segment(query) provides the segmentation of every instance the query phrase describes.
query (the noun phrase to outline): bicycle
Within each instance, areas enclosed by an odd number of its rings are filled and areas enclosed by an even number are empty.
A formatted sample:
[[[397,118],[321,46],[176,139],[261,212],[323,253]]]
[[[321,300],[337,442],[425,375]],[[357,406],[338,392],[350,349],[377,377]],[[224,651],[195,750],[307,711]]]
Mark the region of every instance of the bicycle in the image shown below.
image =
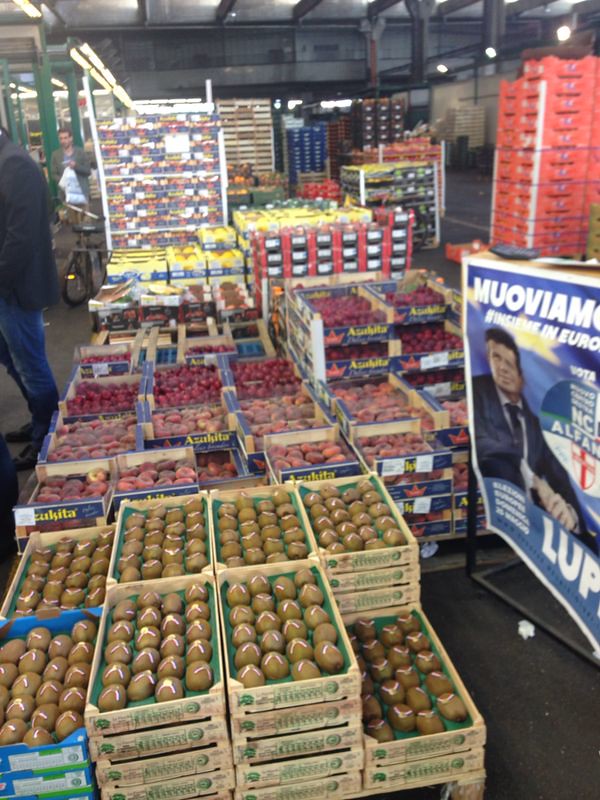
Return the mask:
[[[107,252],[102,242],[92,241],[92,237],[104,233],[103,219],[99,216],[71,205],[65,204],[67,208],[91,219],[94,223],[82,223],[72,225],[72,231],[78,235],[77,243],[70,254],[63,282],[62,296],[67,305],[75,307],[94,297],[104,283],[106,276],[106,265],[104,257]]]

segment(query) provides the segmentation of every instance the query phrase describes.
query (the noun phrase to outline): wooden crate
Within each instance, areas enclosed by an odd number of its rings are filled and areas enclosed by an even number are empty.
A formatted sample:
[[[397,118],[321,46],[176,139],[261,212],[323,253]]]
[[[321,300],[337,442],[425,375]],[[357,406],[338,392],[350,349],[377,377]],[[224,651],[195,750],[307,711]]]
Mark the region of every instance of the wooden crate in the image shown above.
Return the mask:
[[[131,583],[120,583],[119,579],[120,575],[118,565],[124,543],[124,526],[126,517],[137,511],[143,512],[158,501],[157,497],[146,500],[123,501],[120,506],[116,522],[116,534],[117,538],[112,553],[109,569],[109,577],[112,582],[129,590],[134,587],[156,584],[156,590],[166,592],[173,578],[159,578],[146,581],[142,580]],[[205,521],[208,513],[208,492],[197,492],[160,498],[160,502],[168,508],[180,508],[187,500],[198,498],[202,500]],[[206,556],[209,564],[200,572],[184,576],[193,579],[201,575],[212,574],[213,570],[211,562],[211,548],[209,540],[210,534],[207,527],[207,549]],[[165,451],[154,451],[159,455]]]
[[[361,785],[361,772],[356,770],[351,772],[338,774],[332,777],[321,777],[317,779],[297,782],[293,784],[258,789],[252,788],[236,789],[233,800],[339,800],[353,795]]]
[[[108,593],[99,630],[92,668],[85,709],[85,725],[90,737],[100,734],[126,733],[169,723],[185,723],[205,717],[223,717],[226,712],[225,693],[225,676],[221,654],[221,639],[219,601],[215,580],[212,574],[203,573],[197,575],[172,578],[167,580],[147,581],[111,587]],[[136,596],[145,591],[155,591],[162,595],[172,592],[183,592],[187,587],[199,583],[210,587],[211,622],[212,633],[214,685],[205,692],[191,694],[178,700],[156,703],[153,698],[142,704],[136,704],[120,710],[101,712],[93,701],[100,689],[100,674],[104,664],[103,650],[110,622],[110,611],[119,601]]]
[[[236,787],[238,791],[244,791],[249,788],[258,789],[274,786],[282,787],[291,784],[301,785],[304,780],[309,780],[315,776],[328,777],[338,774],[362,769],[364,762],[364,752],[360,746],[352,749],[326,753],[317,756],[299,757],[293,759],[262,764],[242,765],[236,766]]]
[[[18,563],[17,569],[4,597],[0,613],[0,618],[6,619],[17,616],[14,609],[14,604],[20,588],[25,579],[33,551],[42,548],[55,547],[57,543],[66,537],[75,541],[94,539],[101,534],[115,531],[115,525],[77,529],[44,533],[33,531],[28,538],[23,554]],[[36,615],[41,618],[44,612],[40,612]]]
[[[271,565],[251,565],[237,568],[240,574],[245,574],[247,579],[253,570],[266,568],[268,566],[277,566],[281,569],[289,567],[293,571],[296,566],[303,563],[306,565],[311,558],[315,564],[317,557],[317,546],[309,523],[299,498],[292,486],[284,485],[289,494],[292,504],[296,506],[300,525],[305,534],[305,541],[308,551],[306,559],[289,561]],[[218,504],[232,502],[239,496],[240,491],[220,490],[210,492],[208,513],[209,521],[209,535],[213,549],[212,558],[217,574],[224,570],[230,571],[222,560],[217,523]],[[277,489],[283,487],[270,485],[244,489],[244,493],[254,500],[271,498]]]
[[[439,654],[444,668],[458,693],[463,700],[471,719],[471,725],[442,733],[423,736],[418,735],[396,740],[392,742],[379,743],[371,737],[365,735],[364,740],[366,769],[370,770],[371,777],[366,789],[377,783],[375,776],[377,770],[387,766],[426,761],[438,757],[451,758],[456,755],[472,752],[476,754],[475,760],[466,760],[461,767],[465,772],[481,768],[483,763],[478,766],[472,766],[478,760],[486,741],[486,729],[483,717],[475,705],[447,652],[419,604],[413,603],[394,608],[392,613],[387,609],[378,609],[369,614],[370,619],[388,619],[392,621],[401,613],[416,611],[426,625],[426,634]],[[343,615],[344,622],[348,627],[364,615],[360,613]]]
[[[123,734],[105,735],[102,729],[95,730],[89,740],[91,758],[104,770],[107,763],[113,768],[119,768],[122,762],[133,760],[134,766],[139,766],[139,759],[150,756],[157,756],[161,758],[182,750],[189,751],[199,743],[203,744],[207,753],[211,753],[214,746],[225,751],[230,747],[227,723],[225,716],[215,716],[184,723],[178,721],[174,723]]]
[[[314,730],[318,733],[325,733],[329,728],[361,720],[362,710],[360,698],[356,697],[339,701],[327,702],[249,714],[244,717],[230,717],[233,746],[238,747],[252,746],[253,740],[280,735],[285,736]]]
[[[342,726],[327,728],[323,730],[260,738],[233,744],[233,759],[235,764],[244,765],[248,768],[250,764],[258,764],[295,756],[301,756],[326,752],[331,753],[343,749],[360,749],[363,745],[362,723],[359,718]]]
[[[167,792],[163,792],[162,786],[159,794],[166,794],[172,800],[183,800],[211,795],[212,800],[220,798],[230,798],[230,792],[235,786],[235,773],[231,770],[218,770],[197,775],[190,775],[178,778],[168,777],[168,783]],[[101,786],[101,800],[154,800],[159,792],[156,783],[134,785],[130,786],[117,786],[114,782]]]
[[[232,769],[232,759],[231,748],[227,740],[207,746],[190,749],[171,755],[160,755],[152,757],[114,763],[104,758],[96,759],[96,780],[100,787],[109,784],[120,787],[125,787],[143,784],[153,784],[159,781],[169,780],[188,775],[198,775],[216,770]],[[180,726],[190,728],[195,726]]]
[[[369,480],[381,495],[384,502],[388,505],[400,531],[404,536],[406,543],[400,546],[354,552],[332,554],[318,546],[319,557],[329,579],[336,576],[342,583],[345,574],[370,571],[392,567],[409,566],[418,569],[419,557],[418,544],[398,511],[394,502],[382,483],[374,474],[363,477],[344,478],[322,481],[301,481],[295,486],[302,497],[302,490],[314,491],[327,484],[340,488],[352,486],[360,480]],[[412,575],[416,579],[416,572],[413,568]]]
[[[225,647],[225,666],[227,677],[230,718],[237,718],[263,711],[273,711],[322,702],[330,702],[357,698],[360,692],[360,672],[345,629],[343,621],[321,568],[313,560],[288,564],[282,563],[267,564],[253,568],[252,574],[260,574],[272,579],[281,575],[293,575],[301,568],[310,567],[325,598],[324,605],[338,632],[338,646],[345,657],[347,665],[345,672],[333,676],[317,678],[296,683],[292,681],[283,681],[247,689],[232,676],[232,655],[229,651],[229,621],[225,618],[230,612],[223,599],[229,583],[246,581],[250,576],[247,568],[223,570],[217,573],[217,582],[221,599],[221,618],[222,636]]]

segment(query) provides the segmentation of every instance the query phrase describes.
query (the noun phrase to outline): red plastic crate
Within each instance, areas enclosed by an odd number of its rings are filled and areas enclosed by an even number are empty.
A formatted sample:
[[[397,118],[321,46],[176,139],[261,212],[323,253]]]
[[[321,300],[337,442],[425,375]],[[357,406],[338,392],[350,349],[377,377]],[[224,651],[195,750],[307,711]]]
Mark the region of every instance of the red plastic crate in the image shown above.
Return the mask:
[[[554,56],[547,56],[539,60],[530,60],[525,62],[523,66],[523,75],[527,78],[583,77],[588,75],[595,76],[597,68],[596,58],[590,55],[579,59],[564,59]]]

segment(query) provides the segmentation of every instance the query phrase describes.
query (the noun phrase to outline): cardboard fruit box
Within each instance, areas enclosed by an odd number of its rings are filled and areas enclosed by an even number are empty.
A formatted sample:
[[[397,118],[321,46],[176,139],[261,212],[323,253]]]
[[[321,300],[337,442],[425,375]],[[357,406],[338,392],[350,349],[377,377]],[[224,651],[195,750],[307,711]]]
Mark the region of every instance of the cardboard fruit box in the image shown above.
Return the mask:
[[[109,345],[90,345],[77,347],[75,351],[74,363],[79,364],[79,373],[82,378],[88,380],[103,376],[125,374],[131,373],[134,363],[132,358],[133,352],[133,345],[128,343]]]
[[[253,500],[254,506],[261,500],[271,500],[277,491],[284,488],[289,495],[291,504],[295,507],[300,529],[304,534],[304,542],[307,551],[306,556],[300,559],[280,562],[279,567],[283,566],[293,568],[297,565],[304,563],[311,558],[316,559],[317,550],[314,538],[300,501],[293,487],[268,485],[244,489],[243,494]],[[216,490],[210,492],[208,513],[210,526],[209,533],[213,550],[212,559],[217,573],[222,570],[229,570],[222,553],[221,537],[219,535],[219,510],[223,503],[235,503],[241,494],[241,490]],[[245,572],[248,578],[250,574],[250,570],[267,566],[266,563],[248,565],[236,568],[241,574]],[[287,548],[284,542],[284,551],[287,555]]]
[[[146,402],[140,412],[141,424],[137,441],[138,449],[150,450],[177,447],[192,447],[195,452],[208,452],[216,450],[233,449],[238,447],[236,410],[237,404],[230,392],[223,391],[219,400],[214,403],[178,408],[153,408]],[[176,426],[183,424],[185,417],[192,416],[196,412],[205,419],[206,430],[200,430],[189,433],[175,433],[165,436],[159,434],[155,427],[155,415],[161,415],[157,419],[166,418],[176,431]]]
[[[381,496],[383,502],[388,505],[390,512],[404,538],[405,543],[397,546],[350,552],[331,553],[318,545],[319,559],[329,579],[336,577],[342,582],[347,574],[369,572],[386,568],[411,567],[418,571],[418,545],[384,486],[376,476],[371,474],[363,477],[337,479],[321,481],[301,482],[295,486],[303,506],[305,497],[309,492],[318,492],[322,486],[331,485],[342,491],[349,488],[354,488],[360,480],[368,481]]]
[[[291,480],[324,480],[361,474],[361,467],[354,453],[341,436],[338,425],[329,428],[265,435],[263,441],[268,469],[273,483],[279,484]],[[292,466],[286,459],[287,450],[300,450],[303,455],[323,456],[323,460],[300,466]],[[324,460],[326,453],[331,453],[332,461]]]
[[[81,727],[60,742],[54,744],[37,747],[31,747],[22,743],[0,746],[0,769],[3,774],[31,770],[42,773],[48,770],[80,769],[83,771],[89,761],[88,746],[88,738],[85,728]],[[88,620],[98,623],[100,615],[100,609],[93,610],[71,610],[44,617],[43,621],[35,617],[16,619],[5,622],[0,626],[0,647],[13,639],[25,639],[31,630],[42,625],[54,635],[65,633],[70,634],[74,625],[81,620]],[[85,789],[85,783],[80,788]]]
[[[138,402],[136,410],[100,415],[95,418],[83,419],[79,417],[65,416],[58,411],[53,415],[49,431],[44,440],[38,459],[38,464],[72,462],[82,462],[82,467],[87,468],[89,461],[98,458],[112,457],[118,453],[136,449],[136,427],[139,421],[137,412],[141,406]]]
[[[35,530],[47,531],[107,525],[110,517],[116,472],[114,459],[96,459],[85,462],[85,470],[76,462],[36,465],[35,485],[26,502],[15,506],[13,510],[17,542],[21,549],[25,546],[28,536]],[[61,486],[68,481],[76,482],[81,488],[78,494],[70,493],[60,500],[60,494],[67,489]],[[56,484],[56,491],[52,494],[41,494],[44,488],[51,489],[52,484]]]
[[[223,666],[221,658],[221,635],[219,622],[219,601],[213,574],[202,574],[172,578],[167,581],[146,581],[112,587],[107,597],[97,639],[98,645],[95,652],[86,702],[85,725],[90,736],[129,732],[175,722],[186,723],[206,717],[223,716],[225,712],[225,690]],[[181,699],[158,702],[152,696],[145,700],[132,702],[121,710],[101,711],[96,703],[101,690],[101,674],[106,664],[104,655],[107,633],[111,623],[111,611],[120,600],[137,597],[145,591],[155,591],[161,595],[178,592],[182,598],[186,588],[195,584],[205,585],[209,592],[212,656],[210,663],[213,674],[213,685],[207,690],[200,692],[187,690]]]
[[[78,376],[78,368],[76,367],[71,375],[66,390],[59,399],[58,407],[63,417],[77,416],[81,419],[96,419],[104,415],[113,413],[117,411],[121,412],[134,411],[136,402],[145,400],[145,382],[140,375],[119,375],[95,378],[91,381],[85,381]],[[82,384],[88,384],[94,389],[94,396],[103,390],[110,392],[112,388],[124,385],[136,389],[135,396],[127,406],[127,408],[117,409],[111,403],[111,395],[103,397],[99,403],[98,410],[79,414],[73,413],[70,403],[76,396],[78,390]]]
[[[442,447],[433,434],[410,432],[398,432],[394,423],[378,423],[374,424],[353,426],[350,430],[350,440],[364,466],[365,471],[372,471],[382,477],[409,474],[419,474],[449,468],[452,464],[452,451]],[[366,452],[365,448],[372,446],[379,441],[388,441],[388,437],[397,437],[394,445],[385,447],[383,454],[373,454]]]
[[[42,533],[35,531],[30,534],[12,582],[6,591],[0,612],[0,618],[6,619],[16,617],[33,616],[37,609],[33,608],[29,611],[19,611],[16,606],[18,597],[22,586],[27,576],[34,552],[41,549],[49,548],[55,552],[57,544],[67,538],[75,542],[96,540],[99,536],[115,532],[115,525],[108,526]],[[87,595],[90,588],[86,586],[86,598],[79,608],[101,608],[104,599],[96,604],[88,605]],[[37,616],[41,616],[41,611]]]
[[[172,447],[164,450],[144,450],[134,453],[122,454],[116,457],[117,472],[113,502],[116,513],[123,501],[148,500],[160,500],[168,497],[191,494],[199,491],[198,478],[194,452],[191,447]],[[152,468],[156,472],[158,465],[165,465],[168,470],[176,474],[170,483],[162,485],[152,484],[153,476]],[[126,477],[143,466],[149,473],[148,479],[139,476]],[[185,475],[182,469],[185,468]]]
[[[275,563],[255,567],[251,574],[246,568],[223,570],[216,575],[221,601],[221,622],[229,700],[229,713],[232,718],[246,717],[257,712],[273,711],[322,702],[337,702],[358,697],[360,690],[360,673],[336,604],[323,572],[315,562],[306,561],[295,564]],[[342,671],[337,674],[294,682],[290,676],[280,680],[269,680],[265,685],[247,689],[236,678],[236,669],[234,663],[235,648],[231,641],[232,627],[228,617],[230,609],[226,599],[227,588],[232,584],[246,581],[253,574],[263,575],[272,583],[276,578],[284,575],[293,579],[298,570],[308,567],[313,574],[324,598],[323,607],[327,612],[338,634],[337,645],[343,655],[344,663]]]
[[[200,572],[206,574],[212,574],[213,570],[211,565],[212,551],[210,539],[208,516],[208,496],[206,492],[198,492],[187,494],[168,496],[159,500],[155,498],[144,500],[123,501],[120,506],[116,522],[116,541],[113,550],[109,570],[109,580],[121,585],[121,571],[119,564],[125,542],[125,533],[128,519],[132,514],[140,513],[146,516],[149,509],[161,502],[168,510],[182,509],[187,501],[198,500],[202,503],[202,512],[205,522],[206,537],[204,541],[207,550],[203,551],[208,563]],[[139,582],[156,584],[163,587],[165,591],[173,577],[146,579],[141,578],[133,582],[136,586]],[[188,545],[187,530],[181,537],[182,544]],[[199,572],[185,573],[190,577],[199,576]],[[187,549],[184,557],[187,559]]]
[[[411,603],[391,609],[377,609],[366,615],[361,612],[343,616],[348,632],[357,620],[366,618],[374,621],[377,628],[394,623],[400,613],[411,613],[420,621],[422,630],[431,642],[431,649],[440,661],[442,670],[465,705],[468,716],[464,722],[451,722],[443,719],[445,732],[422,735],[415,731],[408,733],[397,732],[394,741],[380,742],[365,734],[364,741],[366,764],[365,789],[378,784],[377,770],[383,767],[420,762],[424,769],[428,759],[452,756],[456,754],[469,754],[461,769],[467,771],[483,767],[483,749],[486,739],[486,729],[483,718],[475,705],[449,656],[427,617],[418,603]],[[419,672],[421,680],[426,676]],[[435,704],[435,698],[431,695],[431,701]]]

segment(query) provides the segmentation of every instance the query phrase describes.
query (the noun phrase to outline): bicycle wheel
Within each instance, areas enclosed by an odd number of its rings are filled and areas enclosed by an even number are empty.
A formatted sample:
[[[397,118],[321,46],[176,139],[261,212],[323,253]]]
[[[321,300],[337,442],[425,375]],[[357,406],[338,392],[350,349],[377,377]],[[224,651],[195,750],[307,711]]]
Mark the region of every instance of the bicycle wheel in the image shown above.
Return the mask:
[[[98,251],[93,249],[88,251],[91,276],[92,296],[95,296],[105,281],[106,277],[106,267],[103,263],[102,257]]]
[[[86,301],[89,297],[86,256],[81,253],[73,253],[70,258],[64,277],[62,296],[66,304],[72,307],[76,307]]]

